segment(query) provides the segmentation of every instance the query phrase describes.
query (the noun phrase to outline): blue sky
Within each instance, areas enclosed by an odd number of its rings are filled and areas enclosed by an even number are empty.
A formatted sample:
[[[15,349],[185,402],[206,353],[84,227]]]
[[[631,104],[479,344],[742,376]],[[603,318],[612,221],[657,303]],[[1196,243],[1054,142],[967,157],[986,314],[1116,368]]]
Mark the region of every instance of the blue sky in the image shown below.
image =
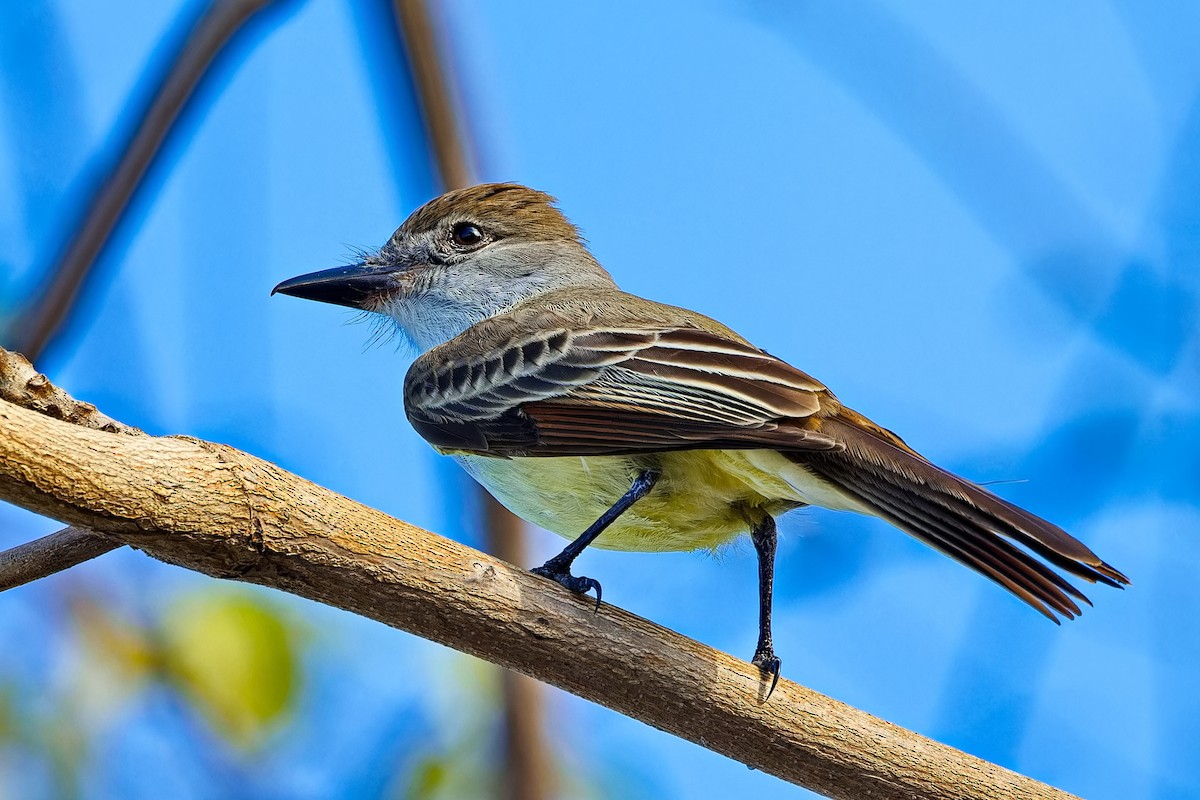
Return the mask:
[[[891,721],[1090,798],[1194,796],[1197,618],[1200,337],[1196,325],[1200,231],[1200,55],[1193,46],[1200,10],[1188,4],[1082,3],[511,3],[453,0],[443,15],[482,178],[519,181],[553,193],[624,289],[710,314],[829,385],[843,401],[895,430],[930,458],[1063,525],[1133,578],[1129,591],[1090,590],[1096,608],[1057,629],[991,584],[879,522],[821,511],[796,512],[783,523],[775,637],[787,676]],[[233,444],[389,513],[473,544],[467,479],[429,449],[403,422],[399,388],[411,355],[389,344],[366,347],[371,330],[340,309],[267,295],[279,279],[341,263],[352,247],[381,245],[409,211],[437,191],[403,66],[376,4],[290,1],[242,35],[198,95],[103,258],[65,338],[39,366],[60,384],[120,419],[158,433],[186,433]],[[87,172],[111,151],[144,75],[201,5],[56,3],[0,10],[0,300],[9,312],[28,295],[71,222]],[[438,645],[291,599],[289,609],[338,643],[312,658],[313,690],[302,719],[270,762],[301,797],[352,785],[338,749],[426,730],[474,673]],[[580,567],[604,582],[606,600],[746,658],[755,641],[753,549],[741,544],[716,555],[587,553]],[[657,796],[796,796],[784,783],[556,691],[551,702],[563,758]],[[151,605],[203,580],[125,552],[84,568],[131,601]],[[52,589],[34,586],[5,596],[0,636],[27,630]],[[174,769],[146,748],[161,721],[134,716],[123,736],[132,758]],[[55,527],[6,507],[0,511],[5,545]],[[58,657],[40,644],[0,670],[31,670]],[[530,533],[536,562],[562,545],[553,535]],[[333,674],[353,676],[353,693],[321,683]],[[137,778],[114,769],[113,785],[136,791]]]

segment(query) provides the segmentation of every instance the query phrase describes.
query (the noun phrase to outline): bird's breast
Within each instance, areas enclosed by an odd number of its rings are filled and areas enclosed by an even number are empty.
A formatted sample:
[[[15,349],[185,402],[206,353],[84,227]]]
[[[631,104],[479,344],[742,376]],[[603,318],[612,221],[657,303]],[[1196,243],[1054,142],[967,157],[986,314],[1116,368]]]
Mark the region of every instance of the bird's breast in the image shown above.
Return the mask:
[[[749,529],[750,519],[761,512],[779,514],[802,503],[788,482],[756,465],[741,451],[696,450],[631,456],[537,457],[502,459],[464,454],[454,456],[465,469],[511,511],[536,525],[569,538],[575,538],[629,490],[634,478],[645,469],[658,469],[662,475],[652,491],[618,519],[596,542],[597,546],[617,550],[668,551],[716,548]]]

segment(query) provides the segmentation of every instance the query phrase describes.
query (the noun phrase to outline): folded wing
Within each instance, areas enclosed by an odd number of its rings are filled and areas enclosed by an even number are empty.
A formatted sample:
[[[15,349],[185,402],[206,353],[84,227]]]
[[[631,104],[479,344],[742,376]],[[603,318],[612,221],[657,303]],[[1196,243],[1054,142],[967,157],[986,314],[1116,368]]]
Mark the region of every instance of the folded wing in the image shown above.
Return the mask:
[[[487,339],[469,342],[449,342],[418,359],[405,380],[406,411],[414,427],[435,446],[502,456],[546,456],[616,454],[699,448],[772,448],[802,450],[838,449],[842,445],[820,433],[816,413],[832,399],[825,387],[801,371],[752,346],[715,333],[691,328],[644,329],[605,326],[574,330],[562,327],[530,333],[527,327]]]

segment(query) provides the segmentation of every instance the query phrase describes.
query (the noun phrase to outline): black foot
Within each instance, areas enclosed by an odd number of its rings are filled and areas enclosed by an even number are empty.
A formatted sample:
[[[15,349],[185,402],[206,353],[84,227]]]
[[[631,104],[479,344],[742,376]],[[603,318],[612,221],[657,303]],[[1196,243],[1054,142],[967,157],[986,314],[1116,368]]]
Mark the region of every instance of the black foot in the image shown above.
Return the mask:
[[[595,612],[598,612],[601,604],[602,591],[600,582],[592,578],[572,575],[569,571],[560,570],[554,565],[552,560],[546,564],[530,571],[536,574],[554,581],[570,591],[579,594],[585,594],[594,589],[596,594]]]
[[[770,675],[772,678],[771,685],[764,699],[764,702],[769,699],[777,685],[780,675],[781,665],[781,661],[774,653],[772,649],[756,652],[751,663],[759,668],[764,675]]]

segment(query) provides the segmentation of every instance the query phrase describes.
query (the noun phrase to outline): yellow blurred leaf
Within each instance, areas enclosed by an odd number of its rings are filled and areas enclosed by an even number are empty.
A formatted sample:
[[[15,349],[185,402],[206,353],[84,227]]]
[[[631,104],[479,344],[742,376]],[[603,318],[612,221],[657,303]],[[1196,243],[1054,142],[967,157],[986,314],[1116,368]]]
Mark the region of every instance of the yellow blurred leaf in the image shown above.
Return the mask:
[[[265,599],[244,591],[207,591],[181,597],[168,610],[163,620],[164,678],[186,696],[217,731],[239,748],[252,750],[260,746],[272,727],[293,705],[297,692],[299,636],[292,623]]]
[[[129,684],[137,684],[156,664],[154,645],[144,628],[103,603],[103,599],[84,589],[77,589],[68,596],[68,609],[88,661],[94,667],[97,660],[104,662],[106,667],[114,672],[114,679]]]
[[[78,653],[70,683],[70,702],[75,705],[75,713],[89,725],[99,724],[101,720],[111,719],[157,672],[160,659],[153,631],[145,622],[132,617],[120,608],[110,605],[103,593],[85,584],[76,584],[66,594],[69,618],[77,638]]]
[[[433,800],[439,797],[446,784],[449,770],[447,764],[441,759],[434,757],[427,757],[414,765],[410,774],[407,788],[403,795],[406,800]]]
[[[14,721],[16,716],[13,709],[12,696],[13,689],[9,683],[0,684],[0,742],[4,742],[14,737],[16,726]]]

